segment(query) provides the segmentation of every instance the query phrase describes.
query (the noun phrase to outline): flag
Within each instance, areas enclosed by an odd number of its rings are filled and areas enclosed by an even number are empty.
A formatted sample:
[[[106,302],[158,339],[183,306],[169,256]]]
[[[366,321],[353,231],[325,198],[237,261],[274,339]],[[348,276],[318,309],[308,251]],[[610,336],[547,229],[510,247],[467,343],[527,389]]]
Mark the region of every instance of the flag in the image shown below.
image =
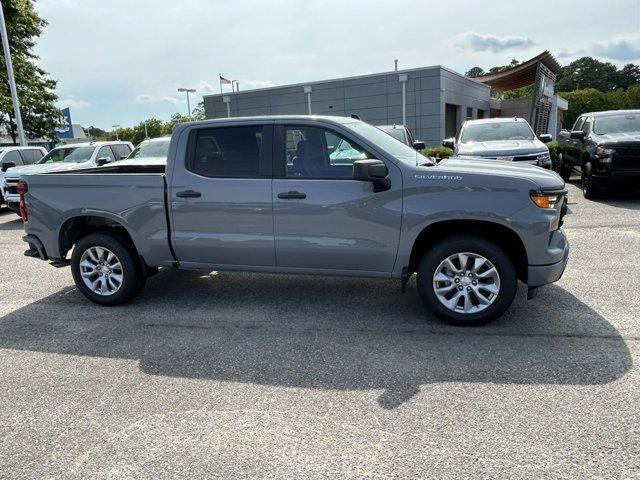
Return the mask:
[[[219,74],[219,81],[221,85],[226,84],[230,84],[233,83],[229,80],[223,77]]]

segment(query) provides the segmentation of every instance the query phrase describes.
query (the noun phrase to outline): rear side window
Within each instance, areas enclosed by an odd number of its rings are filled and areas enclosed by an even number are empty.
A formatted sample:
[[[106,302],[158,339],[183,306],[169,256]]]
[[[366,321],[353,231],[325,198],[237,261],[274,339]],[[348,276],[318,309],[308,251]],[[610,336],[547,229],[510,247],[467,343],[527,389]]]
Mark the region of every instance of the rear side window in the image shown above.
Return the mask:
[[[260,158],[262,153],[263,135],[263,126],[244,126],[242,127],[226,127],[198,130],[195,134],[195,144],[192,151],[192,155],[188,165],[188,169],[200,175],[211,177],[260,177]]]
[[[116,155],[116,160],[120,160],[123,157],[128,157],[131,152],[131,150],[129,146],[125,144],[116,144],[111,146],[114,151]]]
[[[43,156],[42,152],[37,149],[32,149],[26,150],[21,151],[21,154],[26,165],[28,165],[37,163]]]

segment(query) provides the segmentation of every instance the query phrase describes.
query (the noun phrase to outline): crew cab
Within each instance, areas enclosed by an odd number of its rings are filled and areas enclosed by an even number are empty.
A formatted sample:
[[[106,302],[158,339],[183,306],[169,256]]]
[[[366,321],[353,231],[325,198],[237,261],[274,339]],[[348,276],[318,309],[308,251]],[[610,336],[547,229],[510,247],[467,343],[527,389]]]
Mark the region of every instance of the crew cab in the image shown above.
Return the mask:
[[[18,185],[21,196],[20,207],[29,248],[24,254],[70,267],[77,287],[88,299],[102,305],[118,305],[133,299],[157,268],[173,268],[354,276],[398,279],[403,292],[409,278],[417,272],[417,290],[426,306],[441,318],[460,325],[482,324],[500,316],[513,301],[518,279],[528,285],[531,298],[536,288],[561,278],[570,250],[561,226],[566,209],[564,183],[556,173],[512,162],[447,159],[437,164],[373,126],[352,118],[312,116],[270,116],[223,119],[180,124],[174,127],[166,165],[110,165],[87,170],[25,175]],[[353,158],[331,158],[338,143],[347,142]]]
[[[581,173],[581,186],[584,197],[590,199],[597,198],[608,186],[623,186],[640,187],[640,110],[618,110],[586,113],[578,117],[571,130],[561,130],[558,139],[558,151],[557,170],[564,180],[568,180],[573,169]]]
[[[60,146],[53,149],[33,165],[17,166],[10,168],[6,171],[4,182],[6,191],[5,199],[8,207],[17,212],[19,203],[19,196],[17,190],[17,184],[23,174],[31,173],[39,173],[80,169],[103,165],[118,160],[127,158],[134,148],[130,142],[110,141],[108,142],[94,142]]]
[[[514,117],[516,118],[499,118],[468,120],[464,122],[457,139],[451,138],[443,140],[443,146],[451,148],[456,156],[468,158],[480,158],[501,160],[526,163],[546,168],[551,168],[551,159],[549,149],[545,144],[551,141],[552,137],[546,133],[537,137],[530,125],[525,119]]]
[[[5,187],[4,176],[6,171],[10,168],[22,165],[28,165],[36,163],[47,153],[45,148],[32,146],[0,146],[0,205],[4,204]]]

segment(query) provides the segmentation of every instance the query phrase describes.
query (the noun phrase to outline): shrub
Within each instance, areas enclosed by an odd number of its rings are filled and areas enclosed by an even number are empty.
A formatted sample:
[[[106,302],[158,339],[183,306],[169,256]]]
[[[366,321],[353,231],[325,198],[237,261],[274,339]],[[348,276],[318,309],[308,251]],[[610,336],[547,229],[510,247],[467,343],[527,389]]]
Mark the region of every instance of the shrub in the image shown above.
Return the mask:
[[[550,153],[550,157],[555,160],[557,157],[558,142],[557,141],[553,141],[546,144],[548,148]]]
[[[436,147],[431,147],[423,149],[421,152],[424,156],[438,158],[447,158],[453,155],[453,150],[443,146]]]

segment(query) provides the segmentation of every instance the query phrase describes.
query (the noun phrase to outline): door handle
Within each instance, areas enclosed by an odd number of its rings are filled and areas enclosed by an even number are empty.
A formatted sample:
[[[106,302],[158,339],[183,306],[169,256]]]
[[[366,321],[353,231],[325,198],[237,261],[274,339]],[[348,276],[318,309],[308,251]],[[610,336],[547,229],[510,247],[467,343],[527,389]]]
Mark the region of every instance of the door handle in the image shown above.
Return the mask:
[[[277,195],[279,199],[306,199],[306,194],[301,192],[295,191],[291,191],[287,192],[284,192]]]
[[[201,193],[193,190],[184,190],[186,191],[181,191],[176,193],[176,196],[182,198],[196,198],[201,197]]]

